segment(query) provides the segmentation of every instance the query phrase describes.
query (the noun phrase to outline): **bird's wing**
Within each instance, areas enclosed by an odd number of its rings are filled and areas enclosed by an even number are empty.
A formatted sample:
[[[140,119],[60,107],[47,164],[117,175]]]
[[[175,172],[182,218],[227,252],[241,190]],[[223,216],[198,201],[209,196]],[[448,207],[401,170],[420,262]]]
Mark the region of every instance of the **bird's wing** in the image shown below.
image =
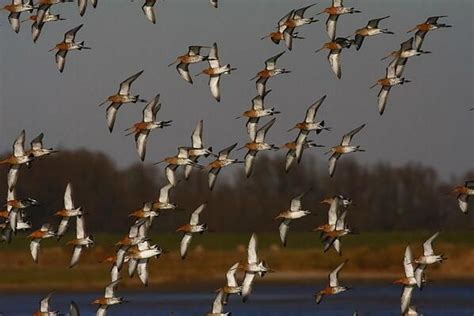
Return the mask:
[[[234,143],[234,144],[224,149],[219,152],[219,156],[218,158],[219,160],[223,160],[228,158],[230,153],[237,145],[237,143]]]
[[[112,132],[115,122],[118,110],[122,104],[123,103],[113,103],[109,105],[106,111],[106,114],[107,124],[110,132]]]
[[[146,286],[148,285],[148,271],[147,267],[148,259],[140,259],[138,262],[137,269],[137,273],[139,278],[142,283]]]
[[[155,120],[156,114],[160,109],[161,108],[161,104],[159,103],[160,95],[161,94],[157,94],[144,108],[142,113],[143,115],[143,122],[151,122]]]
[[[176,67],[177,70],[180,76],[186,81],[190,83],[194,83],[193,82],[192,78],[189,72],[189,64],[185,63],[179,63]]]
[[[329,286],[331,287],[335,287],[339,285],[338,279],[338,275],[340,271],[343,267],[347,261],[347,260],[343,262],[335,269],[329,274]]]
[[[244,279],[242,283],[242,298],[244,302],[247,301],[250,295],[252,288],[253,283],[255,276],[255,274],[253,273],[246,273]]]
[[[216,180],[221,168],[213,168],[209,171],[208,176],[208,181],[209,189],[212,190],[215,184]]]
[[[342,140],[341,145],[346,146],[350,145],[350,143],[354,135],[356,135],[361,129],[365,127],[366,124],[362,124],[362,125],[354,129],[343,136]]]
[[[18,178],[18,173],[20,169],[21,165],[11,165],[9,169],[7,180],[8,184],[9,191],[11,191],[15,188]]]
[[[237,262],[228,270],[226,274],[227,284],[230,287],[237,287],[238,285],[236,278],[236,274],[238,266],[239,266],[239,262]]]
[[[334,40],[336,36],[336,32],[337,22],[339,15],[329,15],[328,19],[326,21],[326,27],[328,35],[331,40]]]
[[[410,246],[407,246],[405,251],[404,260],[403,262],[404,266],[405,275],[408,279],[409,278],[416,276],[414,274],[413,262],[412,253]]]
[[[199,221],[199,216],[200,214],[204,209],[207,205],[207,203],[203,203],[192,213],[190,221],[190,225],[198,225]]]
[[[380,21],[386,19],[390,17],[391,16],[386,16],[384,17],[370,20],[367,25],[368,28],[377,28]]]
[[[409,307],[411,302],[413,291],[413,286],[404,286],[403,291],[401,297],[401,312],[404,316]]]
[[[41,150],[43,147],[42,140],[43,142],[44,133],[40,133],[39,135],[32,140],[30,144],[31,144],[31,148],[34,150]]]
[[[57,236],[59,237],[63,236],[65,234],[68,227],[69,219],[69,217],[63,217],[60,222],[59,227],[58,225]]]
[[[412,36],[411,38],[401,43],[400,48],[401,51],[407,51],[412,49],[413,44],[413,40],[414,40]]]
[[[86,233],[85,232],[85,221],[83,216],[81,215],[80,215],[76,217],[76,237],[77,239],[81,239],[85,238]]]
[[[337,78],[339,78],[340,79],[342,75],[342,70],[340,60],[340,54],[341,50],[337,49],[339,50],[331,50],[329,54],[328,55],[328,60],[334,73],[336,74]]]
[[[159,200],[160,203],[168,203],[169,201],[169,193],[170,189],[174,186],[171,184],[166,184],[168,185],[164,186],[160,189]]]
[[[78,245],[73,248],[73,252],[71,260],[70,265],[71,268],[75,266],[76,266],[79,261],[82,250],[82,246],[81,246]]]
[[[213,303],[212,312],[213,315],[221,315],[223,312],[222,299],[223,301],[223,291],[219,291]]]
[[[148,20],[154,24],[156,24],[156,18],[155,14],[154,7],[156,0],[146,0],[142,8],[143,11]]]
[[[130,89],[131,85],[143,72],[143,70],[139,72],[126,79],[122,82],[121,81],[119,92],[117,92],[121,95],[127,95],[130,93]]]
[[[192,239],[192,233],[187,233],[183,235],[180,246],[180,250],[181,258],[185,258],[191,241]]]
[[[80,316],[80,310],[78,304],[73,301],[72,300],[70,305],[69,312],[69,316]]]
[[[214,43],[210,51],[209,55],[208,60],[210,67],[215,68],[216,68],[220,67],[218,53],[217,43]]]
[[[25,139],[25,130],[22,130],[22,131],[18,137],[16,139],[13,145],[13,153],[15,157],[20,157],[25,155],[24,147]]]
[[[276,67],[276,63],[279,57],[280,57],[286,52],[284,51],[270,58],[265,61],[265,65],[267,70],[274,70]]]
[[[276,120],[276,118],[274,118],[257,130],[256,136],[255,138],[255,142],[259,143],[263,143],[265,139],[266,134],[275,122]]]
[[[469,203],[468,205],[469,195],[463,194],[459,194],[457,200],[458,198],[458,204],[462,212],[466,214],[468,211]]]
[[[68,183],[64,194],[64,206],[66,210],[72,210],[74,209],[74,205],[72,195],[72,187],[71,183]]]
[[[253,170],[254,162],[257,152],[258,151],[249,150],[245,156],[245,164],[244,162],[245,172],[245,173],[248,178],[251,174]]]
[[[36,239],[33,239],[30,243],[30,251],[33,259],[36,264],[38,261],[38,257],[40,246],[40,240]]]
[[[66,32],[64,38],[64,42],[69,43],[73,43],[77,32],[82,28],[83,24],[80,25]]]
[[[258,262],[257,251],[257,235],[253,233],[249,242],[247,250],[248,256],[248,263],[253,264],[251,263],[256,263]]]
[[[142,131],[137,134],[136,135],[136,145],[137,151],[140,157],[141,161],[144,161],[146,154],[146,144],[149,133],[149,130],[145,130],[147,131]]]
[[[284,219],[279,226],[279,233],[281,241],[284,246],[286,246],[287,242],[287,236],[289,228],[289,225],[291,221],[290,219]]]
[[[49,301],[52,295],[52,293],[49,293],[47,296],[40,301],[40,312],[43,313],[48,313],[49,311]]]
[[[322,104],[326,98],[326,95],[323,96],[323,97],[318,100],[308,108],[306,113],[305,120],[306,123],[313,123],[315,120],[317,112],[319,108]]]
[[[203,120],[200,120],[197,125],[194,131],[193,132],[191,139],[192,141],[192,147],[195,148],[203,148],[202,136],[203,126]]]
[[[83,16],[85,13],[87,6],[87,0],[78,0],[78,4],[80,16]]]
[[[107,298],[113,298],[115,295],[115,290],[117,286],[120,281],[121,280],[116,280],[107,285],[105,289],[105,293],[104,297]]]
[[[382,86],[379,92],[378,97],[378,110],[380,115],[382,115],[384,113],[388,100],[389,93],[391,89],[391,86]]]
[[[429,239],[424,242],[423,247],[424,252],[424,256],[429,256],[434,255],[434,251],[432,245],[432,243],[434,240],[439,234],[439,232],[434,233]]]
[[[220,75],[211,75],[209,79],[209,85],[212,96],[213,96],[219,103],[221,98],[220,91]]]
[[[338,153],[333,153],[330,158],[329,161],[329,175],[332,177],[334,173],[336,168],[337,161],[340,157],[342,155]]]

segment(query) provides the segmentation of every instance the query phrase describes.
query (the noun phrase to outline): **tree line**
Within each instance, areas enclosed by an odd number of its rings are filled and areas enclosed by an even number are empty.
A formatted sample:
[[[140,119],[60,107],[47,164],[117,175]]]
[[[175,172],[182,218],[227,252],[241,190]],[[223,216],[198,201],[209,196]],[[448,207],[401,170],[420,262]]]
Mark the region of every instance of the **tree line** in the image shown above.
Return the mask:
[[[281,211],[289,207],[290,200],[295,196],[311,188],[311,192],[303,200],[303,206],[316,214],[294,223],[292,230],[308,231],[327,220],[327,205],[319,202],[335,194],[341,194],[352,199],[355,204],[348,216],[348,223],[362,231],[367,230],[385,231],[392,230],[458,230],[472,229],[474,222],[471,214],[463,215],[458,208],[456,198],[446,194],[454,186],[474,177],[474,170],[470,170],[462,177],[443,181],[434,169],[418,163],[395,166],[385,163],[363,165],[349,158],[341,160],[336,175],[331,180],[327,173],[327,161],[307,156],[303,163],[286,174],[284,170],[284,157],[259,155],[255,167],[254,173],[248,180],[245,176],[242,165],[224,168],[219,176],[214,190],[210,192],[207,186],[207,172],[195,170],[188,181],[182,180],[170,193],[172,202],[176,202],[181,210],[166,212],[156,219],[157,232],[172,231],[189,220],[190,212],[205,201],[209,202],[200,220],[206,222],[212,231],[236,232],[241,231],[269,231],[277,229],[278,223],[272,219]],[[66,151],[33,162],[31,168],[21,168],[17,188],[17,198],[33,197],[41,204],[27,211],[35,229],[48,221],[55,224],[60,220],[52,215],[63,207],[63,195],[67,182],[72,182],[75,206],[82,206],[86,213],[86,223],[90,232],[126,232],[132,220],[128,214],[142,206],[144,202],[159,198],[159,188],[167,184],[163,168],[140,162],[122,170],[105,154],[84,150]],[[0,198],[6,201],[8,168],[0,165]]]

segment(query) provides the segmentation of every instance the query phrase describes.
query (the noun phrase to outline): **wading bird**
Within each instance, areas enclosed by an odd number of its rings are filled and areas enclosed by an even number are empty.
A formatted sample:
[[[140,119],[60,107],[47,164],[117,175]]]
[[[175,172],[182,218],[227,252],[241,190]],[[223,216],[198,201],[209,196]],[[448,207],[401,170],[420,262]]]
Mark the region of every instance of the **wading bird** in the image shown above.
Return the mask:
[[[54,48],[50,49],[50,51],[57,50],[55,57],[56,59],[56,63],[58,68],[61,73],[63,72],[65,66],[66,58],[68,52],[73,50],[92,49],[89,47],[84,46],[84,41],[76,43],[74,40],[77,32],[82,28],[83,24],[82,24],[66,32],[63,41],[57,44]]]
[[[351,289],[351,288],[339,285],[338,276],[338,275],[340,271],[344,266],[347,262],[347,260],[342,263],[335,269],[329,274],[329,284],[327,287],[320,291],[315,295],[317,304],[321,303],[322,300],[324,296],[329,295],[335,295],[346,291]]]
[[[119,90],[117,94],[110,96],[103,102],[98,106],[101,106],[108,102],[112,102],[107,108],[106,115],[108,127],[110,132],[112,133],[115,122],[117,113],[121,105],[125,103],[135,103],[139,102],[144,103],[148,101],[140,99],[139,95],[134,95],[130,94],[130,89],[132,84],[143,72],[143,70],[121,82]]]
[[[344,135],[340,144],[340,145],[332,147],[329,151],[324,154],[328,154],[331,153],[331,157],[329,159],[329,175],[332,177],[334,174],[336,167],[337,160],[344,154],[355,152],[361,152],[366,151],[361,149],[360,150],[360,146],[351,145],[351,140],[361,129],[365,127],[365,124],[364,124]]]
[[[146,144],[149,133],[153,130],[158,128],[162,128],[166,127],[171,126],[171,120],[165,121],[156,121],[156,113],[160,110],[161,106],[159,102],[160,95],[158,94],[147,104],[143,110],[143,118],[141,122],[135,123],[132,127],[125,130],[130,132],[126,136],[133,134],[135,135],[136,148],[140,157],[141,161],[144,161],[146,154]]]

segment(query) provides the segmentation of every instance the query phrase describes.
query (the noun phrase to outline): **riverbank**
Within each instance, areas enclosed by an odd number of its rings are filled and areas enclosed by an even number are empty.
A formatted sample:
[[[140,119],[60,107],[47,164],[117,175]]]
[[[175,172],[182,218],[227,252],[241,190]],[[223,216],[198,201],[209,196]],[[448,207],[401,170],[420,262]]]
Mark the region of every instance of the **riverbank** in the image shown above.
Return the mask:
[[[265,259],[275,272],[265,277],[261,282],[318,282],[327,278],[327,273],[345,259],[350,259],[342,273],[344,278],[359,281],[390,281],[403,276],[403,252],[409,240],[415,257],[422,253],[422,243],[430,233],[369,233],[356,236],[350,236],[343,240],[343,255],[339,256],[332,250],[324,254],[320,243],[315,234],[296,233],[290,235],[289,248],[283,248],[277,243],[276,234],[261,234],[259,249],[260,258]],[[84,251],[78,266],[72,269],[68,268],[72,248],[52,240],[45,240],[40,253],[40,261],[37,265],[32,261],[27,240],[18,240],[12,245],[0,245],[0,291],[24,292],[57,290],[66,291],[88,291],[103,288],[110,280],[110,264],[100,262],[106,257],[113,254],[114,248],[109,246],[120,236],[103,235],[96,238],[97,242],[95,247]],[[245,241],[249,234],[222,234],[214,233],[207,236],[197,236],[193,240],[192,248],[185,260],[181,259],[177,250],[180,236],[172,235],[153,236],[153,240],[169,251],[157,259],[151,259],[149,263],[150,280],[148,288],[171,290],[175,289],[199,287],[218,288],[225,280],[225,272],[235,262],[246,259],[246,245],[239,241]],[[441,233],[435,245],[436,252],[444,254],[449,259],[444,262],[428,268],[428,280],[461,282],[467,280],[474,280],[474,248],[470,231],[457,233]],[[123,269],[121,288],[140,291],[143,287],[136,277],[131,280]]]

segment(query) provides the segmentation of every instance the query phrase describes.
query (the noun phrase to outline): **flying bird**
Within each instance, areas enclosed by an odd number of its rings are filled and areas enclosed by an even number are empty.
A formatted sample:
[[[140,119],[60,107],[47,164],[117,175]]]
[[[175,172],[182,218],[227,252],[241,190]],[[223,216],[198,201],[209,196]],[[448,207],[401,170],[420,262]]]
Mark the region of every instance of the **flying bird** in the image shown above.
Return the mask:
[[[329,53],[327,57],[330,64],[331,68],[336,75],[339,80],[342,75],[342,68],[340,60],[340,55],[343,49],[350,48],[354,41],[347,38],[342,37],[338,37],[332,41],[324,44],[321,48],[316,51],[316,53],[324,49],[328,49]]]
[[[165,121],[156,121],[156,113],[160,110],[161,106],[159,102],[160,95],[158,94],[147,104],[143,110],[143,118],[141,122],[135,123],[132,127],[125,130],[126,131],[130,131],[127,135],[135,134],[136,147],[141,160],[144,161],[146,153],[146,144],[149,133],[153,130],[158,128],[162,128],[166,127],[171,126],[171,120]]]
[[[200,120],[198,123],[191,136],[192,146],[187,148],[188,152],[189,158],[196,163],[198,162],[199,158],[203,156],[207,157],[210,155],[216,156],[212,152],[212,147],[205,148],[204,146],[202,132],[203,134],[203,120]],[[192,165],[185,165],[185,179],[188,179],[193,169]]]
[[[201,62],[206,60],[210,57],[206,55],[201,55],[201,50],[204,48],[210,48],[206,46],[202,46],[192,45],[194,46],[189,46],[187,54],[178,56],[176,60],[167,66],[169,67],[177,63],[176,69],[181,77],[186,81],[192,84],[193,82],[192,78],[189,72],[189,65]]]
[[[71,183],[68,183],[64,194],[64,208],[54,214],[57,216],[61,216],[61,220],[56,235],[59,240],[66,233],[68,226],[70,217],[75,217],[83,215],[81,207],[75,208],[72,195],[72,187]]]
[[[265,68],[257,73],[251,80],[258,78],[256,84],[257,91],[259,95],[264,96],[266,91],[266,83],[268,79],[276,76],[282,74],[288,73],[292,72],[283,68],[277,68],[276,65],[277,60],[286,52],[282,52],[270,58],[265,61]]]
[[[55,56],[56,62],[58,68],[61,73],[63,72],[65,66],[66,58],[68,52],[74,50],[91,49],[90,47],[86,47],[84,41],[76,43],[75,41],[76,33],[82,28],[83,24],[82,24],[66,32],[63,41],[59,43],[53,48],[48,51],[58,50]]]
[[[50,9],[51,5],[40,5],[35,15],[31,15],[27,20],[22,21],[22,22],[30,20],[34,22],[31,27],[32,37],[35,44],[40,36],[45,23],[67,20],[59,15],[61,14],[51,14]]]
[[[403,77],[397,77],[397,67],[399,58],[395,58],[386,68],[386,74],[384,78],[378,80],[375,84],[370,87],[371,89],[378,85],[382,86],[378,95],[378,106],[379,114],[383,115],[387,104],[389,92],[393,86],[400,85],[411,82],[411,81]]]
[[[106,114],[108,127],[110,132],[112,133],[115,122],[117,113],[121,105],[125,103],[135,103],[139,102],[144,103],[148,101],[140,99],[139,95],[134,95],[130,94],[130,89],[132,84],[143,72],[143,70],[128,78],[122,82],[121,82],[119,90],[117,94],[110,96],[103,102],[98,106],[101,106],[108,102],[112,102],[107,108]]]
[[[56,153],[59,152],[51,148],[44,148],[43,143],[44,134],[42,133],[35,138],[31,141],[30,146],[31,144],[31,149],[25,153],[27,154],[25,155],[32,156],[35,158],[41,158],[41,157]]]
[[[108,307],[114,305],[121,304],[125,302],[126,302],[122,297],[118,297],[115,295],[115,291],[120,281],[120,279],[111,283],[105,288],[105,292],[104,296],[93,301],[92,304],[99,305],[99,306],[96,313],[97,316],[105,316],[107,312]]]
[[[332,177],[334,174],[336,167],[337,160],[344,154],[355,152],[361,152],[366,151],[357,146],[351,145],[351,141],[354,136],[363,128],[364,128],[366,124],[360,126],[349,132],[343,136],[340,145],[332,147],[329,151],[324,154],[332,153],[329,159],[329,175]]]
[[[279,45],[280,41],[284,41],[287,48],[291,51],[292,49],[292,45],[293,39],[305,39],[302,37],[298,36],[298,32],[292,32],[290,33],[285,31],[289,28],[286,23],[294,13],[294,9],[280,19],[277,26],[277,31],[271,32],[265,36],[260,39],[262,40],[268,38],[270,38],[273,43]]]
[[[294,162],[297,157],[296,158],[296,153],[298,145],[297,143],[298,139],[298,135],[297,138],[292,142],[285,143],[281,148],[285,148],[288,149],[286,156],[285,165],[285,172],[289,172],[289,171],[294,164]],[[303,151],[310,148],[319,147],[323,147],[325,146],[316,144],[313,140],[311,140],[305,139],[300,146],[301,148],[300,159],[302,155]],[[298,164],[301,159],[297,160]]]
[[[222,291],[223,293],[222,300],[222,304],[226,305],[228,302],[229,296],[232,294],[236,294],[241,295],[242,293],[242,287],[238,285],[236,278],[236,273],[238,269],[239,265],[239,262],[237,262],[227,271],[226,276],[226,281],[227,281],[225,286],[217,290],[218,291]]]
[[[189,223],[181,226],[175,232],[184,232],[180,245],[180,255],[183,260],[186,258],[187,252],[192,239],[193,233],[198,233],[203,234],[207,229],[207,224],[199,224],[199,218],[200,214],[204,209],[207,205],[207,203],[202,203],[192,214]]]
[[[148,285],[148,281],[149,275],[147,267],[149,259],[154,257],[158,259],[163,252],[161,248],[156,245],[150,245],[148,241],[144,241],[129,249],[127,253],[130,257],[129,262],[129,267],[128,271],[130,278],[134,275],[136,270],[141,282],[146,286]]]
[[[419,56],[423,54],[428,54],[432,52],[426,51],[417,50],[413,48],[413,43],[414,39],[411,38],[401,43],[399,51],[393,51],[387,56],[381,59],[383,60],[389,57],[393,57],[397,60],[395,73],[396,77],[401,77],[408,59],[414,56]]]
[[[367,25],[363,28],[357,29],[355,33],[355,40],[354,42],[358,51],[361,47],[363,42],[366,37],[374,36],[380,34],[394,34],[393,32],[388,30],[388,29],[383,28],[379,28],[379,22],[390,17],[391,16],[386,16],[384,17],[370,20]]]
[[[276,111],[274,107],[266,109],[264,103],[265,97],[273,90],[267,90],[263,95],[258,95],[252,99],[252,106],[250,110],[246,111],[240,116],[236,117],[236,119],[243,117],[248,118],[246,123],[247,131],[249,135],[250,139],[254,139],[256,135],[257,130],[257,126],[259,119],[268,116],[272,116],[281,112]]]
[[[418,273],[415,273],[415,277],[418,287],[422,289],[423,281],[423,273],[427,266],[437,263],[441,263],[443,260],[448,259],[442,254],[437,256],[434,252],[432,244],[434,240],[439,234],[439,232],[437,232],[428,239],[423,243],[423,255],[419,257],[412,262],[418,264],[417,269]]]
[[[248,150],[245,156],[245,171],[246,177],[250,177],[253,170],[254,161],[258,152],[266,150],[276,150],[280,149],[273,144],[268,144],[265,140],[266,135],[268,131],[274,123],[276,119],[274,118],[257,130],[255,138],[250,142],[245,144],[242,148],[247,148]]]
[[[457,186],[449,193],[458,195],[457,196],[458,204],[461,210],[464,214],[468,213],[469,204],[469,200],[470,196],[474,195],[474,181],[466,181],[464,185],[465,186]]]
[[[332,6],[324,9],[320,14],[326,13],[329,15],[326,21],[326,29],[330,39],[334,40],[336,36],[336,31],[337,21],[340,16],[346,14],[360,13],[361,11],[357,10],[352,7],[343,7],[343,0],[332,0]]]
[[[229,165],[237,163],[245,163],[237,159],[233,159],[229,158],[230,152],[238,145],[236,143],[220,151],[218,155],[217,159],[207,165],[206,169],[208,169],[208,181],[209,189],[212,190],[215,184],[218,175],[221,169]]]
[[[39,252],[40,248],[40,242],[44,239],[50,238],[55,236],[55,233],[52,227],[52,225],[48,224],[44,224],[41,228],[33,232],[27,237],[31,239],[30,246],[30,251],[33,259],[35,263],[38,263]]]
[[[327,287],[320,291],[315,295],[317,304],[321,303],[322,300],[324,296],[329,295],[335,295],[346,291],[351,289],[351,288],[339,285],[338,275],[340,271],[344,266],[347,262],[347,260],[346,260],[333,270],[329,275],[329,284]]]
[[[188,148],[184,147],[178,147],[178,153],[176,156],[168,157],[154,164],[166,163],[165,172],[167,178],[170,184],[176,186],[178,182],[175,173],[176,169],[180,166],[184,166],[189,165],[196,168],[202,169],[204,167],[198,164],[189,158]]]
[[[407,246],[406,248],[403,262],[405,274],[405,277],[399,279],[393,282],[395,284],[403,284],[403,289],[401,297],[401,312],[403,316],[407,312],[411,302],[414,287],[418,285],[415,276],[415,269],[413,265],[413,261],[412,252],[410,246]],[[424,282],[424,278],[422,281]]]
[[[311,212],[302,208],[301,199],[311,190],[309,190],[292,199],[290,206],[290,208],[280,213],[275,219],[282,219],[282,220],[279,226],[279,230],[280,238],[282,243],[286,248],[287,241],[287,237],[290,226],[290,224],[293,220],[301,218],[311,214]]]
[[[286,21],[283,22],[281,26],[287,26],[284,32],[285,40],[287,46],[290,50],[291,44],[290,44],[294,36],[293,34],[296,28],[309,24],[315,23],[319,21],[313,17],[310,18],[304,17],[306,10],[316,5],[316,3],[293,11],[292,10],[291,14]]]
[[[60,315],[59,312],[60,311],[51,311],[49,302],[53,293],[49,293],[47,296],[41,299],[39,304],[40,308],[39,311],[36,312],[32,315],[36,316],[43,315],[53,316]]]
[[[273,272],[268,266],[264,260],[259,260],[257,253],[257,236],[254,232],[252,235],[248,245],[247,252],[247,262],[241,262],[240,266],[245,272],[244,279],[242,285],[242,298],[243,302],[247,301],[250,295],[252,289],[255,276],[257,273],[260,277],[264,277],[265,274],[269,272]]]
[[[217,102],[220,102],[221,98],[220,87],[220,78],[222,74],[229,74],[238,68],[232,68],[230,64],[228,64],[221,66],[219,61],[217,44],[215,42],[210,51],[209,56],[207,60],[210,66],[202,71],[197,75],[204,74],[209,76],[209,85],[212,96],[216,99]]]
[[[424,23],[420,24],[419,24],[415,27],[407,32],[408,33],[412,32],[416,30],[415,37],[415,49],[417,50],[421,50],[421,47],[423,43],[425,37],[428,32],[434,30],[442,28],[449,28],[453,26],[443,23],[438,23],[438,19],[443,18],[448,16],[445,15],[443,16],[435,16],[427,18],[427,19]]]
[[[88,248],[94,245],[94,240],[92,235],[87,235],[85,228],[85,221],[83,215],[77,215],[76,218],[76,238],[67,243],[74,246],[71,260],[69,268],[75,267],[78,264],[83,248]]]
[[[8,19],[10,24],[15,32],[18,33],[20,29],[20,16],[22,12],[31,12],[35,9],[34,8],[33,0],[12,0],[11,3],[3,6],[2,10],[9,12],[9,14]]]
[[[33,155],[27,155],[24,147],[25,139],[26,135],[25,130],[22,130],[19,136],[15,140],[13,144],[13,154],[1,160],[0,159],[0,164],[9,164],[10,168],[8,174],[8,188],[10,192],[15,188],[18,178],[18,173],[22,165],[26,165],[29,166],[34,157]]]
[[[303,145],[308,136],[311,131],[315,131],[318,135],[321,131],[326,130],[330,131],[332,129],[329,127],[325,127],[325,120],[318,122],[316,120],[316,114],[320,107],[323,103],[326,98],[326,94],[324,96],[317,100],[316,102],[309,106],[306,112],[304,121],[296,124],[292,128],[288,130],[288,132],[294,129],[298,129],[299,131],[296,142],[296,156],[299,162],[301,158]]]

